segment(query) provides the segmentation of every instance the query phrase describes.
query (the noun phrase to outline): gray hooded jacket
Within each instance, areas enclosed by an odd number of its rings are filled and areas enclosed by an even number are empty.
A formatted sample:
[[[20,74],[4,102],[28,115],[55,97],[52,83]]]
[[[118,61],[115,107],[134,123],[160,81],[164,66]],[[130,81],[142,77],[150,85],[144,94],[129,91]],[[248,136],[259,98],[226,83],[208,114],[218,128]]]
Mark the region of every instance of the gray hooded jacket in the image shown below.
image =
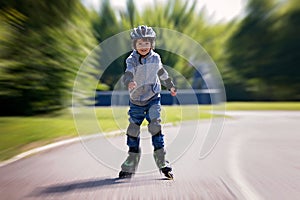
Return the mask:
[[[143,106],[156,97],[160,97],[161,85],[160,79],[164,85],[169,89],[175,87],[173,83],[169,77],[167,71],[163,67],[160,56],[152,50],[149,53],[146,57],[142,58],[135,49],[131,54],[126,60],[126,65],[127,67],[124,74],[123,81],[126,87],[127,87],[129,83],[134,81],[138,84],[133,90],[129,91],[130,95],[130,101],[134,104],[141,106]]]

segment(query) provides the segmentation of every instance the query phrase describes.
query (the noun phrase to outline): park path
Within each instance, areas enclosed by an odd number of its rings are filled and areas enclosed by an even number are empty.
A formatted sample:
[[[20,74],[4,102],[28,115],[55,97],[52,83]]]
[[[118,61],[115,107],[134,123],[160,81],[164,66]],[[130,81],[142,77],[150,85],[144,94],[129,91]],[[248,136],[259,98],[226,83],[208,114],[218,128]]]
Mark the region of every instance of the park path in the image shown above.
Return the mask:
[[[225,120],[222,135],[218,143],[209,156],[204,159],[199,159],[200,147],[204,138],[204,132],[210,128],[209,121],[200,121],[200,127],[199,132],[189,147],[180,158],[172,163],[174,170],[175,180],[166,180],[155,168],[154,162],[145,159],[152,153],[149,138],[146,133],[142,133],[142,148],[145,155],[141,160],[139,171],[132,180],[121,180],[117,178],[118,171],[117,166],[107,166],[90,155],[105,152],[109,157],[110,153],[101,148],[103,143],[108,140],[118,149],[124,149],[120,156],[115,158],[116,162],[121,164],[126,155],[125,136],[119,136],[107,138],[101,137],[96,137],[83,142],[78,142],[65,145],[42,152],[9,164],[0,168],[0,198],[5,200],[24,199],[153,199],[218,199],[222,200],[231,199],[271,199],[275,200],[290,199],[298,199],[300,195],[300,129],[299,125],[300,117],[300,112],[291,112],[270,111],[266,112],[228,112],[232,117]],[[164,127],[166,144],[171,143],[175,136],[171,135],[181,130],[185,130],[185,134],[191,134],[188,130],[196,126],[195,122],[188,122],[173,126]]]

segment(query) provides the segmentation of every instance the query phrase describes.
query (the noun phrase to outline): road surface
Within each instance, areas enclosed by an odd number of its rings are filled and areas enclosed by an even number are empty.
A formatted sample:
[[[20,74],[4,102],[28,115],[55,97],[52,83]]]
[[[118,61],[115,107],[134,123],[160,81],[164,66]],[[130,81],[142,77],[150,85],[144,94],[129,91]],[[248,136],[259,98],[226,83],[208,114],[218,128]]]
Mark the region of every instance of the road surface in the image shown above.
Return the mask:
[[[105,152],[109,157],[110,153],[101,148],[103,140],[108,140],[118,149],[124,149],[124,153],[120,157],[116,157],[115,162],[121,164],[126,155],[125,136],[107,138],[99,137],[83,142],[78,142],[51,149],[14,162],[0,168],[0,199],[8,200],[21,199],[149,199],[217,199],[224,200],[229,199],[270,199],[275,200],[290,199],[300,199],[300,112],[267,111],[269,112],[228,112],[232,117],[225,120],[222,134],[219,141],[209,156],[204,159],[199,159],[199,151],[204,138],[202,131],[209,128],[209,121],[200,121],[201,128],[198,135],[182,155],[172,163],[175,180],[166,180],[155,168],[154,163],[141,160],[141,166],[135,177],[130,180],[121,180],[117,179],[118,171],[117,166],[111,165],[106,165],[93,157],[93,154]],[[172,134],[181,127],[189,128],[194,126],[193,121],[174,126],[164,127],[166,143],[171,142]],[[145,155],[151,155],[151,145],[147,136],[143,136],[142,148]]]

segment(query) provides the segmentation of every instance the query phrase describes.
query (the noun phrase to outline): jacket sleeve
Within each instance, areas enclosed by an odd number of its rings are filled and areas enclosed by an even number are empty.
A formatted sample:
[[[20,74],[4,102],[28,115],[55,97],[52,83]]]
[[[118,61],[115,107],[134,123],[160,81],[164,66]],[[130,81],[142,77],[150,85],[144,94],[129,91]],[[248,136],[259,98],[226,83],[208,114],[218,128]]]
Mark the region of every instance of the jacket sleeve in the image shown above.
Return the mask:
[[[157,73],[160,79],[161,80],[162,80],[166,88],[169,90],[173,87],[176,88],[172,80],[169,76],[168,73],[163,66],[161,60],[159,56],[159,68],[158,73]]]
[[[129,83],[133,81],[134,77],[134,63],[132,59],[132,57],[130,57],[126,59],[126,68],[125,73],[123,77],[123,84],[127,87]]]

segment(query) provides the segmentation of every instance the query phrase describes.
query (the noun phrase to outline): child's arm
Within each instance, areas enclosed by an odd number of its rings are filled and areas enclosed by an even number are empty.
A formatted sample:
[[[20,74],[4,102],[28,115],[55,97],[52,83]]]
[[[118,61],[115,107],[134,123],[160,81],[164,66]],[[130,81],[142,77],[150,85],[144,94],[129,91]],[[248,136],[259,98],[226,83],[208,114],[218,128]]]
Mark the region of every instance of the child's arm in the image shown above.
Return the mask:
[[[161,80],[165,82],[166,88],[170,91],[172,96],[176,96],[177,92],[177,90],[175,86],[175,85],[172,80],[168,75],[167,71],[162,67],[161,67],[158,72],[158,75]]]
[[[127,60],[126,58],[126,65],[127,65],[123,79],[123,82],[126,87],[130,90],[134,89],[135,88],[137,84],[134,80],[134,74],[133,76],[134,68],[133,66],[134,64],[131,59],[132,58],[128,58]]]
[[[166,88],[170,91],[172,96],[176,96],[177,92],[176,86],[175,85],[172,81],[172,80],[169,76],[167,71],[165,70],[161,61],[161,59],[159,55],[158,54],[158,59],[159,69],[157,73],[157,74],[161,81],[162,80],[165,84]]]

